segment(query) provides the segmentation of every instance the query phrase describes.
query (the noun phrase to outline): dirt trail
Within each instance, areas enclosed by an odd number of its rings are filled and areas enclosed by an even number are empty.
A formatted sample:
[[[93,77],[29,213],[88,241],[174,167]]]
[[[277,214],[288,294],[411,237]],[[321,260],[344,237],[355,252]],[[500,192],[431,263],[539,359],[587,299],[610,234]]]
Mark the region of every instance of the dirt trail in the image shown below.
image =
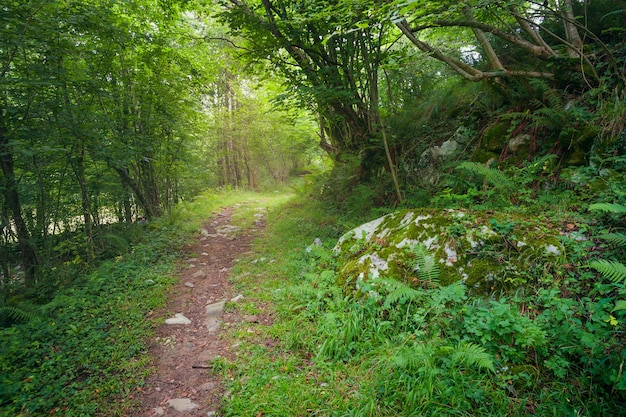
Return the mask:
[[[221,338],[222,330],[207,329],[206,306],[236,297],[227,279],[229,271],[235,258],[250,249],[252,234],[263,225],[263,221],[257,218],[255,230],[238,230],[229,224],[234,208],[230,207],[216,215],[207,222],[196,242],[186,248],[188,258],[179,273],[179,278],[167,307],[167,312],[180,313],[192,321],[187,325],[160,325],[150,348],[150,353],[155,359],[155,373],[149,377],[142,392],[141,407],[134,415],[147,417],[170,416],[211,416],[217,414],[224,391],[219,378],[211,374],[208,363],[217,356],[230,357],[229,346]],[[222,318],[225,323],[242,320],[226,312]]]

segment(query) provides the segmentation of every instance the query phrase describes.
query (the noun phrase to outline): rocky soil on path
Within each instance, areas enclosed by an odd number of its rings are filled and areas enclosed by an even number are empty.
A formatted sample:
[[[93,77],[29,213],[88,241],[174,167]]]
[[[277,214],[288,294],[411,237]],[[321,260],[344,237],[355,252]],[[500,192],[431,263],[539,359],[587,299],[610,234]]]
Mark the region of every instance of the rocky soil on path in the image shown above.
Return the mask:
[[[219,377],[211,374],[210,361],[217,357],[232,357],[229,345],[222,338],[220,324],[252,319],[237,316],[233,313],[224,312],[224,304],[229,301],[236,301],[242,297],[234,293],[227,279],[235,258],[249,250],[253,234],[264,225],[262,213],[256,213],[255,228],[243,231],[229,223],[234,208],[230,207],[217,214],[204,225],[196,242],[187,248],[188,258],[179,273],[179,281],[176,285],[167,307],[165,323],[158,328],[150,348],[150,355],[155,358],[155,371],[148,379],[142,391],[141,405],[134,415],[147,417],[170,416],[212,416],[218,413],[220,404],[225,393]]]

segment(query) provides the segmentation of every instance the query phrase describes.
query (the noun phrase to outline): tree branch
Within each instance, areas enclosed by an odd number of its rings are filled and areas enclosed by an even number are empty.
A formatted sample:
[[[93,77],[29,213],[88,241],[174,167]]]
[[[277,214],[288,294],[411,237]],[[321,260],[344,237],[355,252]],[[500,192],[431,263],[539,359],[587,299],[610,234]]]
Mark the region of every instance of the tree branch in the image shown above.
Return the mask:
[[[492,71],[481,71],[455,58],[449,56],[418,39],[410,28],[408,22],[404,19],[396,24],[412,43],[417,46],[420,50],[445,63],[467,80],[477,82],[485,79],[489,79],[511,77],[524,77],[550,79],[552,80],[556,78],[553,73],[536,71],[511,71],[504,69]]]

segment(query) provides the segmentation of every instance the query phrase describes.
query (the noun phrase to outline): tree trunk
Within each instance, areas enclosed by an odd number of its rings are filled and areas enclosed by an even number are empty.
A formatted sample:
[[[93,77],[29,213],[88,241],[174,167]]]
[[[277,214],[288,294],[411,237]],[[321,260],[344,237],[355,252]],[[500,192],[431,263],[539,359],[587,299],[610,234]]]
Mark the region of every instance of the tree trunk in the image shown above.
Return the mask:
[[[484,32],[476,27],[471,27],[473,32],[489,62],[492,70],[504,71],[504,67],[501,62],[492,46]],[[467,19],[471,22],[476,22],[472,11],[469,6],[464,6],[464,13]]]
[[[16,232],[18,244],[26,277],[27,285],[35,284],[36,270],[39,263],[39,258],[37,252],[31,239],[31,235],[23,218],[14,168],[14,164],[13,155],[9,141],[4,128],[0,125],[0,165],[2,170],[4,183],[3,188],[5,201],[9,208],[13,221]]]
[[[124,181],[122,185],[124,192],[123,200],[124,218],[127,223],[131,223],[133,220],[133,216],[131,200],[132,195],[128,185]]]
[[[85,237],[90,259],[94,259],[93,234],[93,224],[91,212],[91,206],[89,193],[87,183],[85,176],[84,157],[84,150],[81,143],[80,145],[76,157],[72,159],[72,165],[81,193],[81,205],[83,217]]]
[[[122,183],[129,187],[137,197],[140,205],[146,215],[147,219],[151,219],[157,217],[161,214],[159,210],[155,211],[153,206],[148,199],[140,186],[134,179],[129,176],[127,168],[112,167],[117,172],[121,179]]]
[[[572,1],[570,0],[563,0],[562,9],[564,26],[565,28],[566,38],[568,42],[567,49],[569,56],[573,58],[578,58],[582,56],[582,49],[583,43],[575,23],[575,18],[573,10]]]

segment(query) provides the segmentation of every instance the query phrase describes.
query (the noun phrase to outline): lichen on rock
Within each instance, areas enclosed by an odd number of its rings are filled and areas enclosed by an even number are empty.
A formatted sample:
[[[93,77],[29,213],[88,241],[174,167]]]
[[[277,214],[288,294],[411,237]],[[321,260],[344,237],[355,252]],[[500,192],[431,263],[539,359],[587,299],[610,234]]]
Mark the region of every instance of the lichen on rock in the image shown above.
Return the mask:
[[[419,245],[431,252],[439,266],[439,284],[446,285],[462,279],[475,294],[516,288],[559,265],[559,258],[564,252],[556,231],[552,230],[541,220],[499,213],[448,209],[419,209],[398,211],[361,225],[341,237],[333,251],[342,260],[338,276],[345,288],[356,289],[356,283],[380,277],[396,279],[414,286],[422,285],[414,269],[412,248]]]

